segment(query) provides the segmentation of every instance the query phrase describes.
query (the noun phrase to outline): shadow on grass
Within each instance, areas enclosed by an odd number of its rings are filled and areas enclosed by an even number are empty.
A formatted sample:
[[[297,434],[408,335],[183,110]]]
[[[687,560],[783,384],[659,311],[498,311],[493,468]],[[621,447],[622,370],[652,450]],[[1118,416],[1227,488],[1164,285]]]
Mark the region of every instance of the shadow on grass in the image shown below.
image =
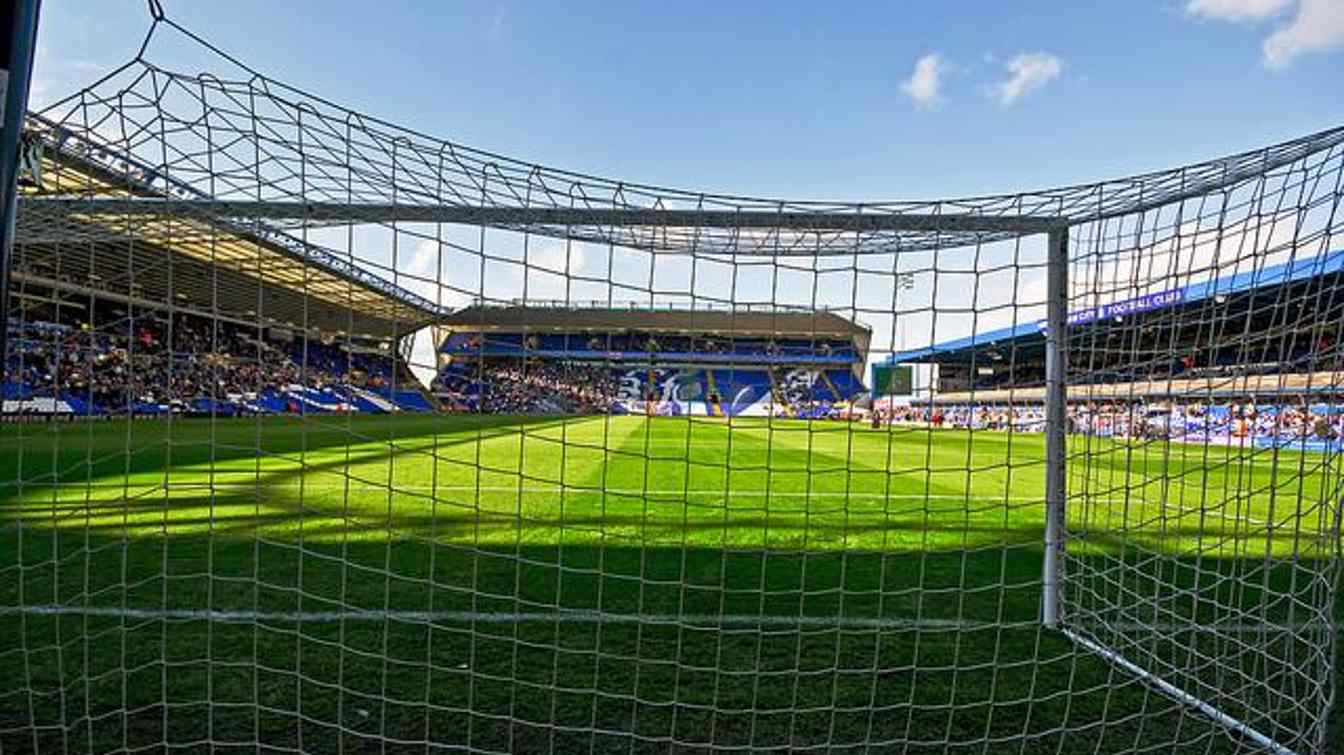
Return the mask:
[[[316,751],[346,748],[423,751],[427,745],[499,751],[695,752],[712,747],[944,750],[983,750],[987,741],[1026,742],[1066,753],[1178,744],[1212,752],[1237,752],[1238,740],[1037,624],[1041,553],[1036,546],[919,553],[730,551],[717,549],[523,544],[508,548],[409,540],[314,542],[219,533],[129,539],[28,527],[3,529],[0,605],[111,608],[109,614],[0,614],[0,634],[13,641],[0,655],[0,678],[12,680],[0,697],[0,735],[7,750],[136,748],[211,742],[264,743]],[[1126,558],[1072,559],[1070,567],[1095,573],[1073,589],[1070,600],[1103,631],[1130,620],[1152,621],[1155,631],[1116,630],[1111,642],[1208,692],[1231,691],[1221,704],[1292,731],[1312,731],[1305,712],[1326,691],[1306,683],[1321,667],[1320,648],[1274,631],[1202,635],[1167,625],[1200,613],[1205,621],[1301,619],[1303,567],[1252,560],[1156,561],[1137,551]],[[644,622],[546,619],[556,609],[653,617]],[[261,612],[227,621],[154,613],[162,610]],[[289,613],[374,612],[340,621],[285,619]]]

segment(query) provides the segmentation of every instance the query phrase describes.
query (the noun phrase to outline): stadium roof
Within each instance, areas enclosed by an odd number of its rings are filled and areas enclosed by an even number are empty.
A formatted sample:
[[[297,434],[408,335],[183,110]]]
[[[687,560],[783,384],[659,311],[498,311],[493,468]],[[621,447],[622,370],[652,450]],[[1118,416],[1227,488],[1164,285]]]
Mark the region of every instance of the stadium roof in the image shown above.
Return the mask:
[[[385,280],[340,255],[259,222],[179,216],[129,222],[112,216],[67,214],[59,218],[43,217],[32,202],[20,203],[14,267],[15,284],[114,296],[132,294],[139,298],[169,302],[256,322],[304,325],[328,331],[383,337],[410,332],[432,322],[442,311],[427,299]],[[90,133],[81,133],[30,113],[25,137],[41,146],[40,185],[25,186],[26,197],[198,197],[201,192],[161,174],[126,151],[108,147]]]
[[[1193,283],[1183,287],[1158,291],[1142,296],[1099,305],[1069,312],[1069,323],[1072,328],[1124,316],[1181,309],[1216,298],[1266,290],[1344,272],[1344,249],[1320,255]],[[893,353],[883,361],[889,364],[906,363],[965,363],[982,350],[1011,345],[1018,350],[1044,348],[1046,327],[1043,319],[975,334],[922,348]]]
[[[463,308],[440,321],[448,328],[494,331],[512,330],[627,331],[666,333],[713,333],[743,337],[774,336],[801,338],[823,337],[861,339],[865,348],[871,330],[829,309],[803,310],[792,308],[773,308],[695,309],[667,307],[609,306],[576,307],[532,304],[506,305],[475,304]]]

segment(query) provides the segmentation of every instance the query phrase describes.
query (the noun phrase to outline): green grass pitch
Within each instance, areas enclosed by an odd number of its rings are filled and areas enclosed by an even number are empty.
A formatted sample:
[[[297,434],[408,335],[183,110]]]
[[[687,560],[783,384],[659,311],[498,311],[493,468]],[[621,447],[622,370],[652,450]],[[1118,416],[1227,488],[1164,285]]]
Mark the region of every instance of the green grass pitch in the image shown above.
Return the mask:
[[[1040,436],[786,421],[624,417],[316,417],[4,425],[0,438],[0,752],[195,749],[330,752],[1024,752],[1100,752],[1180,743],[1201,752],[1234,752],[1242,741],[1039,624],[1045,446]],[[1070,599],[1092,606],[1108,588],[1150,600],[1168,617],[1207,610],[1290,623],[1320,584],[1300,585],[1304,565],[1336,551],[1325,500],[1338,493],[1339,469],[1320,455],[1074,438],[1070,440]],[[1158,623],[1134,648],[1186,670],[1191,684],[1274,676],[1265,658],[1310,652],[1260,636],[1201,638]],[[1263,726],[1303,727],[1274,695],[1264,698]],[[1246,717],[1255,719],[1257,684],[1243,685]],[[1194,667],[1210,653],[1223,659],[1220,668]],[[1109,578],[1124,561],[1138,578]]]

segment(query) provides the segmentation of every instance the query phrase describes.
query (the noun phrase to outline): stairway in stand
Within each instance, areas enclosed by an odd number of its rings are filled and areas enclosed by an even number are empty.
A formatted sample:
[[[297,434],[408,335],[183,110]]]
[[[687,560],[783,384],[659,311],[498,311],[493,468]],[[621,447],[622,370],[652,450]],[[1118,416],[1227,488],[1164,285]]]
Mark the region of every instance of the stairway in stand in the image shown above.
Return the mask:
[[[825,370],[820,370],[818,373],[819,378],[823,381],[826,387],[832,394],[835,398],[835,401],[843,401],[849,398],[840,392],[836,387]]]
[[[781,390],[775,373],[775,369],[772,367],[766,369],[770,380],[772,403],[776,411],[788,405]]]

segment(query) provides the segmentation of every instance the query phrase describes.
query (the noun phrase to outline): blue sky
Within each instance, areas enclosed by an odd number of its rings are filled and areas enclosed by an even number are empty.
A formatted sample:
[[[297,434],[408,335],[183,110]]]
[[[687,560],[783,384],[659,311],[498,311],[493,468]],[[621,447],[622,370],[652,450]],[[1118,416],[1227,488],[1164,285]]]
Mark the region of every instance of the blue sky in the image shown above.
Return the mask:
[[[843,7],[820,3],[386,3],[376,12],[355,1],[164,0],[169,15],[264,72],[348,106],[455,141],[563,168],[688,189],[802,198],[911,199],[1037,188],[1167,167],[1281,140],[1344,122],[1344,3],[1339,0],[1162,0],[1123,2],[846,3]],[[51,1],[44,4],[37,75],[38,100],[49,100],[132,55],[149,20],[142,0]],[[1006,105],[1000,95],[1015,57],[1055,61],[1058,74]],[[931,107],[919,104],[905,89],[921,57],[937,55],[938,93]],[[1263,46],[1278,33],[1298,54],[1268,60]]]

